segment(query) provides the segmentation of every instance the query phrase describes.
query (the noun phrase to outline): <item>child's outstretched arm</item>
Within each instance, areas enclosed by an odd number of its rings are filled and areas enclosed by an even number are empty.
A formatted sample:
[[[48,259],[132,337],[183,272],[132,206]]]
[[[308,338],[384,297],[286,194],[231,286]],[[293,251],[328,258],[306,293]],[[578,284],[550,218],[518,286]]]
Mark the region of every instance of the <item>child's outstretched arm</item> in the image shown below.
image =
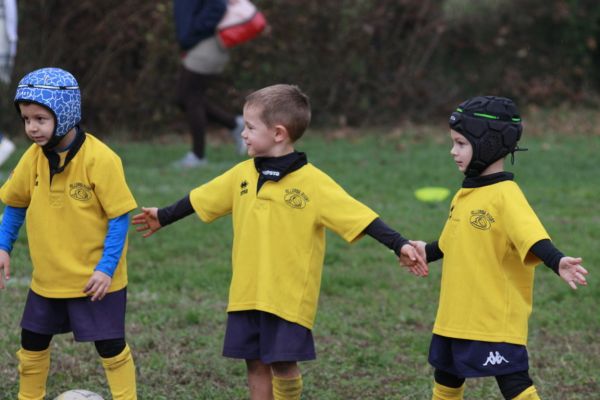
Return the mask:
[[[436,261],[444,257],[443,253],[439,247],[438,241],[427,243],[423,241],[416,241],[410,240],[409,243],[416,251],[426,264]],[[411,260],[405,257],[401,256],[399,261],[403,266],[408,268],[409,272],[417,276],[426,276],[428,272],[424,274]]]
[[[577,258],[566,256],[555,247],[549,239],[545,239],[537,242],[531,247],[530,252],[543,261],[545,265],[550,268],[566,282],[573,289],[577,289],[577,285],[588,285],[585,276],[589,273],[585,268],[581,266],[582,258]]]
[[[424,258],[410,245],[409,241],[397,232],[392,229],[379,218],[376,218],[364,231],[364,232],[389,248],[394,251],[397,256],[408,264],[410,264],[411,271],[418,276],[426,276],[428,273],[428,267]]]
[[[137,226],[135,231],[143,233],[143,237],[146,238],[150,236],[160,229],[162,226],[159,221],[158,216],[158,208],[154,207],[142,207],[142,213],[132,216],[132,224]]]
[[[427,261],[424,255],[415,247],[411,243],[414,241],[409,241],[409,243],[402,246],[399,257],[399,261],[401,265],[408,268],[413,275],[423,277],[428,276],[428,266]]]
[[[582,258],[575,258],[567,256],[562,257],[559,263],[559,274],[562,279],[573,289],[577,290],[577,285],[581,285],[585,286],[587,283],[585,276],[589,273],[585,268],[581,266]]]
[[[133,216],[132,221],[132,225],[139,225],[135,230],[139,232],[144,232],[143,237],[145,238],[150,236],[155,232],[165,226],[194,213],[189,194],[187,196],[167,207],[159,209],[155,207],[145,208],[147,207],[142,207],[142,213]]]

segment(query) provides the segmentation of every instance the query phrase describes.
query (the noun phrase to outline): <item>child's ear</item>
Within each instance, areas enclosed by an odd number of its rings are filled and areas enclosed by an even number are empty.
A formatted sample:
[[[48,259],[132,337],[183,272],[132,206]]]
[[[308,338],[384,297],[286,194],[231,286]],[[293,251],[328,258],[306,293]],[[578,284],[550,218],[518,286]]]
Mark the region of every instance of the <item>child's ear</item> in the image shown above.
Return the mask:
[[[275,140],[278,144],[279,143],[285,140],[289,140],[289,135],[288,131],[286,127],[282,125],[275,125],[274,130],[275,128]]]

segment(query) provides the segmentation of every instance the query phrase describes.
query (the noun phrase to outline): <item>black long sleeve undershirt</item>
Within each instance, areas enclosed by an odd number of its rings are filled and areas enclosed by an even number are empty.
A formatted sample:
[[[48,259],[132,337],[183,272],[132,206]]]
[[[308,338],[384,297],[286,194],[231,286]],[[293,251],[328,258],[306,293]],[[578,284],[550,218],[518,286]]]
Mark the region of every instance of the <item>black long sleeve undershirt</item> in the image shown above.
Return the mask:
[[[157,215],[159,222],[163,227],[179,220],[185,217],[194,213],[194,209],[193,208],[188,194],[185,197],[176,202],[169,206],[162,208],[158,209]]]
[[[545,239],[537,242],[530,248],[530,252],[532,253],[543,261],[545,265],[552,269],[559,276],[559,265],[560,261],[565,255],[557,249],[549,239]]]
[[[549,239],[544,239],[537,242],[530,248],[530,252],[543,261],[545,265],[554,271],[559,276],[559,263],[564,254],[557,249]],[[428,243],[425,248],[426,252],[427,262],[432,262],[443,258],[443,253],[439,247],[438,241],[433,241],[435,242]]]
[[[444,254],[443,253],[439,247],[438,241],[433,241],[435,242],[427,243],[425,247],[426,257],[426,261],[429,262],[427,263],[436,261],[442,258],[443,258]]]
[[[377,218],[365,228],[364,233],[372,237],[390,249],[394,251],[396,255],[400,256],[400,251],[403,245],[410,243],[406,238],[402,237],[402,235],[391,228],[379,218]]]

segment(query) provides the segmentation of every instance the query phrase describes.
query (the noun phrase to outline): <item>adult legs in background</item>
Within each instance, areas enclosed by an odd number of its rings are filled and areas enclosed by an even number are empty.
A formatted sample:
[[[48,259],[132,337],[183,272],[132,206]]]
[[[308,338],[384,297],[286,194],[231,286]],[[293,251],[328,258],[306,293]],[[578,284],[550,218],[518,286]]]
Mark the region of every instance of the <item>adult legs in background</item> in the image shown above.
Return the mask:
[[[207,122],[209,118],[214,121],[228,128],[236,141],[237,149],[240,153],[240,143],[244,144],[240,135],[243,128],[243,120],[228,112],[217,105],[208,101],[206,92],[211,82],[217,79],[217,75],[208,75],[196,73],[188,70],[182,66],[180,73],[180,77],[178,82],[177,93],[178,102],[184,112],[192,137],[192,151],[176,164],[185,168],[200,166],[205,164],[205,139]]]

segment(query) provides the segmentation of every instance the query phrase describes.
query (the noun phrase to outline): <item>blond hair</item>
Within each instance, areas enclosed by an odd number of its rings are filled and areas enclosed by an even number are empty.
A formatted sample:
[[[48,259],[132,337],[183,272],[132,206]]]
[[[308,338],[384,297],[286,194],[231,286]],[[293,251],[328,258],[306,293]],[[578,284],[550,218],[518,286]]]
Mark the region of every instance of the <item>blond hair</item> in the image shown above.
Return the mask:
[[[285,84],[276,84],[259,90],[252,93],[246,97],[245,107],[255,107],[260,109],[260,118],[267,126],[272,127],[276,125],[282,125],[287,129],[290,139],[294,142],[300,138],[310,123],[311,117],[310,102],[308,96],[303,93],[297,86]]]

